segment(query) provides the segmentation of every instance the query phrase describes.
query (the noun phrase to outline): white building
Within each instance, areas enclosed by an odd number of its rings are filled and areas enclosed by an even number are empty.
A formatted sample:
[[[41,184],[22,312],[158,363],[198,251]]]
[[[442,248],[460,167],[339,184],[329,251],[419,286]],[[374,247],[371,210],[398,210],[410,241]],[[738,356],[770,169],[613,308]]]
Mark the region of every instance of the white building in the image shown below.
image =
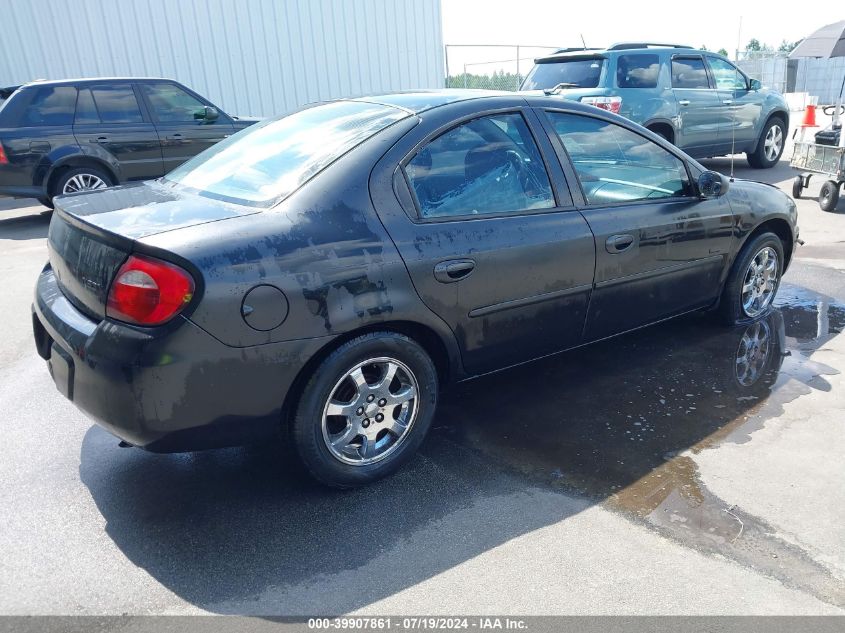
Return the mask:
[[[345,96],[443,86],[444,72],[440,0],[72,0],[2,0],[0,10],[4,26],[0,44],[0,88],[39,79],[109,76],[150,76],[177,79],[231,114],[265,116],[283,113],[306,103]]]

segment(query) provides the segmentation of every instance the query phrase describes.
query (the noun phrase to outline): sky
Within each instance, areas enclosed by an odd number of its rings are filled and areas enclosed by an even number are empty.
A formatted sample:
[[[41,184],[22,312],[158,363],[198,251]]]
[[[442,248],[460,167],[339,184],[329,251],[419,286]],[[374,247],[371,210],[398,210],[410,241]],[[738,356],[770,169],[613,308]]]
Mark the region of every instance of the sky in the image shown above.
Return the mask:
[[[795,41],[826,24],[845,19],[845,9],[834,11],[823,8],[837,6],[837,2],[805,5],[812,8],[804,11],[801,4],[754,0],[708,0],[704,2],[630,1],[608,0],[567,2],[563,0],[441,0],[444,44],[514,44],[562,47],[581,45],[581,35],[590,47],[606,46],[619,41],[649,41],[677,43],[717,50],[724,47],[733,59],[741,17],[740,49],[753,37],[776,48],[784,40]],[[472,50],[453,48],[448,51],[452,74],[462,72],[462,65],[513,57],[514,51],[506,49]],[[530,58],[543,54],[541,49],[528,49],[526,65],[531,66]]]

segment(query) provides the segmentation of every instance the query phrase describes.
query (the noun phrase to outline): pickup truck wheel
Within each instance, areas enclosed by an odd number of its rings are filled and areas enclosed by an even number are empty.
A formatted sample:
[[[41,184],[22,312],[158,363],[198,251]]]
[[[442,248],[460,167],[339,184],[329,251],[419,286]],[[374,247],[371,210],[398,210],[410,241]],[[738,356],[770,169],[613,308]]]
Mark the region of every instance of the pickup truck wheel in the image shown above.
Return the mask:
[[[783,152],[785,145],[786,131],[784,123],[778,118],[773,118],[767,123],[762,132],[755,151],[747,153],[747,159],[750,166],[757,169],[773,167],[779,160]]]

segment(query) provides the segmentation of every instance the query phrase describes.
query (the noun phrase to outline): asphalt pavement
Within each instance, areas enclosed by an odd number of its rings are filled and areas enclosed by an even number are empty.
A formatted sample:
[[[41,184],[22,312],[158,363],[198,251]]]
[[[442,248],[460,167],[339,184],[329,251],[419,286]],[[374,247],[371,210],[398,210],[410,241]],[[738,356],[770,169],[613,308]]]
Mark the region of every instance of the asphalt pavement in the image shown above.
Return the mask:
[[[723,329],[701,314],[687,317],[458,386],[445,394],[429,439],[408,468],[383,482],[351,492],[328,491],[311,482],[291,460],[288,446],[277,444],[176,455],[158,455],[118,447],[117,440],[90,422],[57,392],[31,340],[30,304],[35,278],[46,260],[45,237],[51,213],[26,202],[0,201],[0,314],[4,314],[0,352],[0,552],[0,614],[145,614],[242,613],[259,615],[367,613],[396,614],[845,614],[845,490],[842,478],[845,459],[845,337],[845,200],[836,213],[823,213],[816,202],[818,178],[798,203],[803,240],[778,298],[778,310],[754,329]],[[750,170],[740,158],[736,175],[769,181],[789,192],[794,174],[785,161],[771,170]],[[756,364],[737,373],[738,351],[753,340],[762,348]],[[706,161],[711,168],[729,171],[729,159]]]

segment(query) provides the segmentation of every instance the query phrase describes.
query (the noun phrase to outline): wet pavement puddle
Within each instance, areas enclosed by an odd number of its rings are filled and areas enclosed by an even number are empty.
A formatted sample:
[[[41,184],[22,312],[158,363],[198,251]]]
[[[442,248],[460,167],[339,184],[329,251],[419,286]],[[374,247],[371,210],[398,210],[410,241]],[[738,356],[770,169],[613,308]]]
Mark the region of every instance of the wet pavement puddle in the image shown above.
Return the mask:
[[[774,310],[764,319],[747,327],[723,328],[706,315],[691,315],[524,366],[458,385],[445,395],[435,425],[435,433],[541,483],[595,500],[689,547],[726,556],[804,590],[829,603],[845,606],[844,584],[799,547],[780,538],[772,526],[717,497],[701,483],[694,455],[727,443],[742,443],[782,412],[783,405],[813,390],[830,390],[826,377],[840,372],[813,359],[812,355],[845,328],[845,305],[796,287],[783,285]]]

